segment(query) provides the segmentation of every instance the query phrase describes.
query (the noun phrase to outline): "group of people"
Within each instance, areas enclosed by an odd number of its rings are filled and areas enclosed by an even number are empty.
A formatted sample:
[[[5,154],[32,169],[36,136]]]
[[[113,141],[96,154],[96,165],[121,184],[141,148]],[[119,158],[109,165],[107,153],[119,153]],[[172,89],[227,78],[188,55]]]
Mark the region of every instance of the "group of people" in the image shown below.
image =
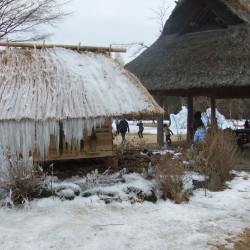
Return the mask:
[[[194,133],[193,142],[196,143],[205,142],[206,136],[206,129],[204,124],[201,118],[202,116],[200,111],[196,111],[198,112],[195,112],[193,122],[193,129]],[[163,130],[165,134],[166,140],[166,145],[170,145],[172,143],[171,136],[173,133],[172,131],[167,124],[164,124],[163,126]]]
[[[122,143],[123,145],[126,141],[126,139],[125,137],[127,132],[129,133],[130,131],[128,121],[125,119],[120,120],[120,122],[117,118],[115,121],[116,125],[116,130],[115,135],[117,135],[121,134],[122,138]],[[141,120],[137,123],[138,129],[139,127],[138,135],[140,139],[143,138],[143,134],[144,128],[143,122]]]
[[[206,134],[206,129],[204,124],[201,118],[202,116],[200,111],[198,111],[194,113],[193,126],[194,135],[193,142],[196,143],[205,142]],[[163,130],[165,134],[166,140],[166,145],[170,145],[172,143],[171,136],[173,133],[172,131],[167,124],[164,124],[163,126]]]
[[[206,129],[203,122],[201,118],[201,113],[202,112],[198,111],[194,113],[193,127],[194,133],[194,137],[193,139],[194,143],[204,142],[206,137]],[[116,130],[115,135],[121,134],[122,138],[122,144],[126,143],[126,139],[125,137],[127,132],[129,133],[130,131],[128,121],[125,119],[120,120],[120,122],[117,118],[115,121],[116,125]],[[174,134],[167,124],[163,124],[163,131],[165,135],[166,145],[170,145],[172,143],[171,136],[172,135]],[[138,129],[138,135],[141,140],[143,137],[144,126],[142,121],[141,120],[137,123]]]
[[[128,121],[125,119],[120,120],[120,122],[117,118],[115,121],[116,125],[116,129],[115,136],[121,134],[122,138],[122,143],[123,145],[126,141],[126,139],[125,137],[127,132],[129,133],[130,131]],[[171,136],[173,133],[172,131],[167,124],[164,124],[163,128],[164,134],[165,132],[166,144],[169,145],[172,143]],[[141,140],[143,137],[144,125],[142,121],[141,120],[136,124],[138,127],[138,135]]]

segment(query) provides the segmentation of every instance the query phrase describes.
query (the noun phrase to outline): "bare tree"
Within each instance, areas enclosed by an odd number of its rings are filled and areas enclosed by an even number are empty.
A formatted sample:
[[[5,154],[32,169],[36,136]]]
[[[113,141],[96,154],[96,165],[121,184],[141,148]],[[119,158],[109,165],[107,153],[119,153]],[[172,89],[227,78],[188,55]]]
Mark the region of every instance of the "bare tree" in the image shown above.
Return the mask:
[[[152,9],[153,12],[155,16],[149,19],[155,20],[159,26],[159,34],[156,36],[158,37],[162,34],[165,24],[170,13],[169,14],[169,10],[170,6],[168,4],[167,6],[167,1],[165,0],[161,6],[160,6],[156,9]]]
[[[161,6],[160,6],[156,9],[151,9],[154,15],[154,16],[148,19],[153,20],[159,25],[159,32],[156,36],[157,38],[162,34],[164,26],[166,21],[169,16],[170,12],[170,6],[167,0],[164,0],[164,1]],[[140,54],[143,50],[147,49],[151,45],[147,45],[144,41],[139,41],[141,42],[133,42],[124,44],[120,44],[120,46],[125,46],[130,53],[130,57],[133,58]]]
[[[8,39],[12,41],[22,41],[33,40],[33,41],[45,39],[50,35],[44,29],[46,25],[55,26],[55,23],[61,20],[70,13],[62,11],[61,12],[61,8],[65,5],[71,1],[69,0],[0,0],[0,39]]]

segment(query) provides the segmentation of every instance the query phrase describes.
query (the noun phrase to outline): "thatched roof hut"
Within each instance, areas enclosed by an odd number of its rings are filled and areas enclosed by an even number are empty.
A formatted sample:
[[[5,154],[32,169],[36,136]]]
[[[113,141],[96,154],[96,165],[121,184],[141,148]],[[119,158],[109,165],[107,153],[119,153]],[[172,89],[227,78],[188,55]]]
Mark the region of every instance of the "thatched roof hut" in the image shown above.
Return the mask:
[[[153,94],[193,97],[194,96],[209,96],[215,98],[233,98],[250,97],[250,0],[179,0],[175,8],[166,23],[162,34],[156,42],[135,59],[125,66],[138,77],[146,88]]]
[[[38,148],[42,158],[46,157],[50,143],[50,136],[54,134],[59,148],[60,126],[62,125],[66,141],[70,144],[73,139],[80,143],[84,135],[84,128],[90,135],[93,127],[102,126],[105,118],[118,117],[130,118],[135,117],[156,117],[164,112],[154,100],[136,77],[120,66],[116,61],[112,59],[109,53],[101,53],[86,51],[80,51],[56,47],[39,49],[35,48],[10,48],[0,51],[0,143],[3,148],[7,148],[14,152],[19,152],[26,157],[34,147]]]

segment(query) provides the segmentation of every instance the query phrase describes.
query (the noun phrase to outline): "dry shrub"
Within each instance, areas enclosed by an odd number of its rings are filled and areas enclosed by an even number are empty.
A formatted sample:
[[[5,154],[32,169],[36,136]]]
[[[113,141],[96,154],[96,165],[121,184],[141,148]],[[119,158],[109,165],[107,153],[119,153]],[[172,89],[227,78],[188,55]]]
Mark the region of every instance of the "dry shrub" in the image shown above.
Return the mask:
[[[122,154],[125,152],[130,152],[134,151],[137,152],[141,152],[145,150],[149,151],[156,150],[161,148],[158,144],[154,143],[147,143],[146,141],[142,140],[141,140],[138,142],[132,140],[131,142],[128,142],[124,144],[115,145],[114,150],[118,155],[121,154]]]
[[[165,200],[168,199],[175,201],[175,203],[180,203],[183,201],[187,201],[189,200],[189,196],[187,192],[183,191],[183,184],[184,168],[182,162],[175,159],[172,159],[173,156],[169,154],[165,155],[163,155],[155,166],[153,171],[154,173],[156,184],[156,188],[161,198]]]
[[[142,139],[142,141],[138,143],[131,142],[127,142],[127,143],[115,146],[114,151],[117,154],[118,158],[118,169],[121,169],[126,168],[128,172],[135,172],[142,173],[143,169],[147,168],[149,163],[152,159],[151,158],[153,149],[159,149],[159,148],[158,144],[157,146],[145,143]]]
[[[42,182],[45,178],[42,170],[37,164],[29,163],[23,159],[12,155],[8,157],[8,165],[2,168],[0,187],[1,187],[10,191],[11,197],[12,202],[16,205],[21,204],[26,200],[30,200],[37,195],[40,189]]]
[[[233,168],[235,166],[238,155],[237,145],[236,138],[235,134],[231,131],[224,131],[217,129],[212,130],[208,131],[205,143],[202,143],[194,146],[193,150],[191,150],[192,154],[192,159],[194,163],[194,168],[203,174],[209,177],[209,183],[211,183],[215,178],[219,178],[219,185],[222,186],[225,182],[225,181],[229,180],[231,176],[230,172]]]

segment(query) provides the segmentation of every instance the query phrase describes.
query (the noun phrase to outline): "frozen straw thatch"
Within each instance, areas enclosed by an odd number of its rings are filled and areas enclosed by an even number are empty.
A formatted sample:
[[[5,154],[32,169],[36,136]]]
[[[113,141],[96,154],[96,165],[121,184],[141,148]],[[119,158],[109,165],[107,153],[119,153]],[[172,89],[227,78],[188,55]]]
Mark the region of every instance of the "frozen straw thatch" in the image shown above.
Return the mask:
[[[13,152],[20,152],[25,157],[37,146],[43,158],[47,154],[50,143],[50,134],[55,135],[59,147],[59,120],[63,123],[64,134],[69,144],[73,138],[80,142],[83,138],[83,131],[84,127],[90,133],[93,126],[101,126],[105,118],[112,117],[154,117],[164,113],[135,76],[125,70],[106,53],[81,52],[57,47],[53,48],[31,49],[10,48],[0,52],[0,143],[3,148],[8,148]]]

